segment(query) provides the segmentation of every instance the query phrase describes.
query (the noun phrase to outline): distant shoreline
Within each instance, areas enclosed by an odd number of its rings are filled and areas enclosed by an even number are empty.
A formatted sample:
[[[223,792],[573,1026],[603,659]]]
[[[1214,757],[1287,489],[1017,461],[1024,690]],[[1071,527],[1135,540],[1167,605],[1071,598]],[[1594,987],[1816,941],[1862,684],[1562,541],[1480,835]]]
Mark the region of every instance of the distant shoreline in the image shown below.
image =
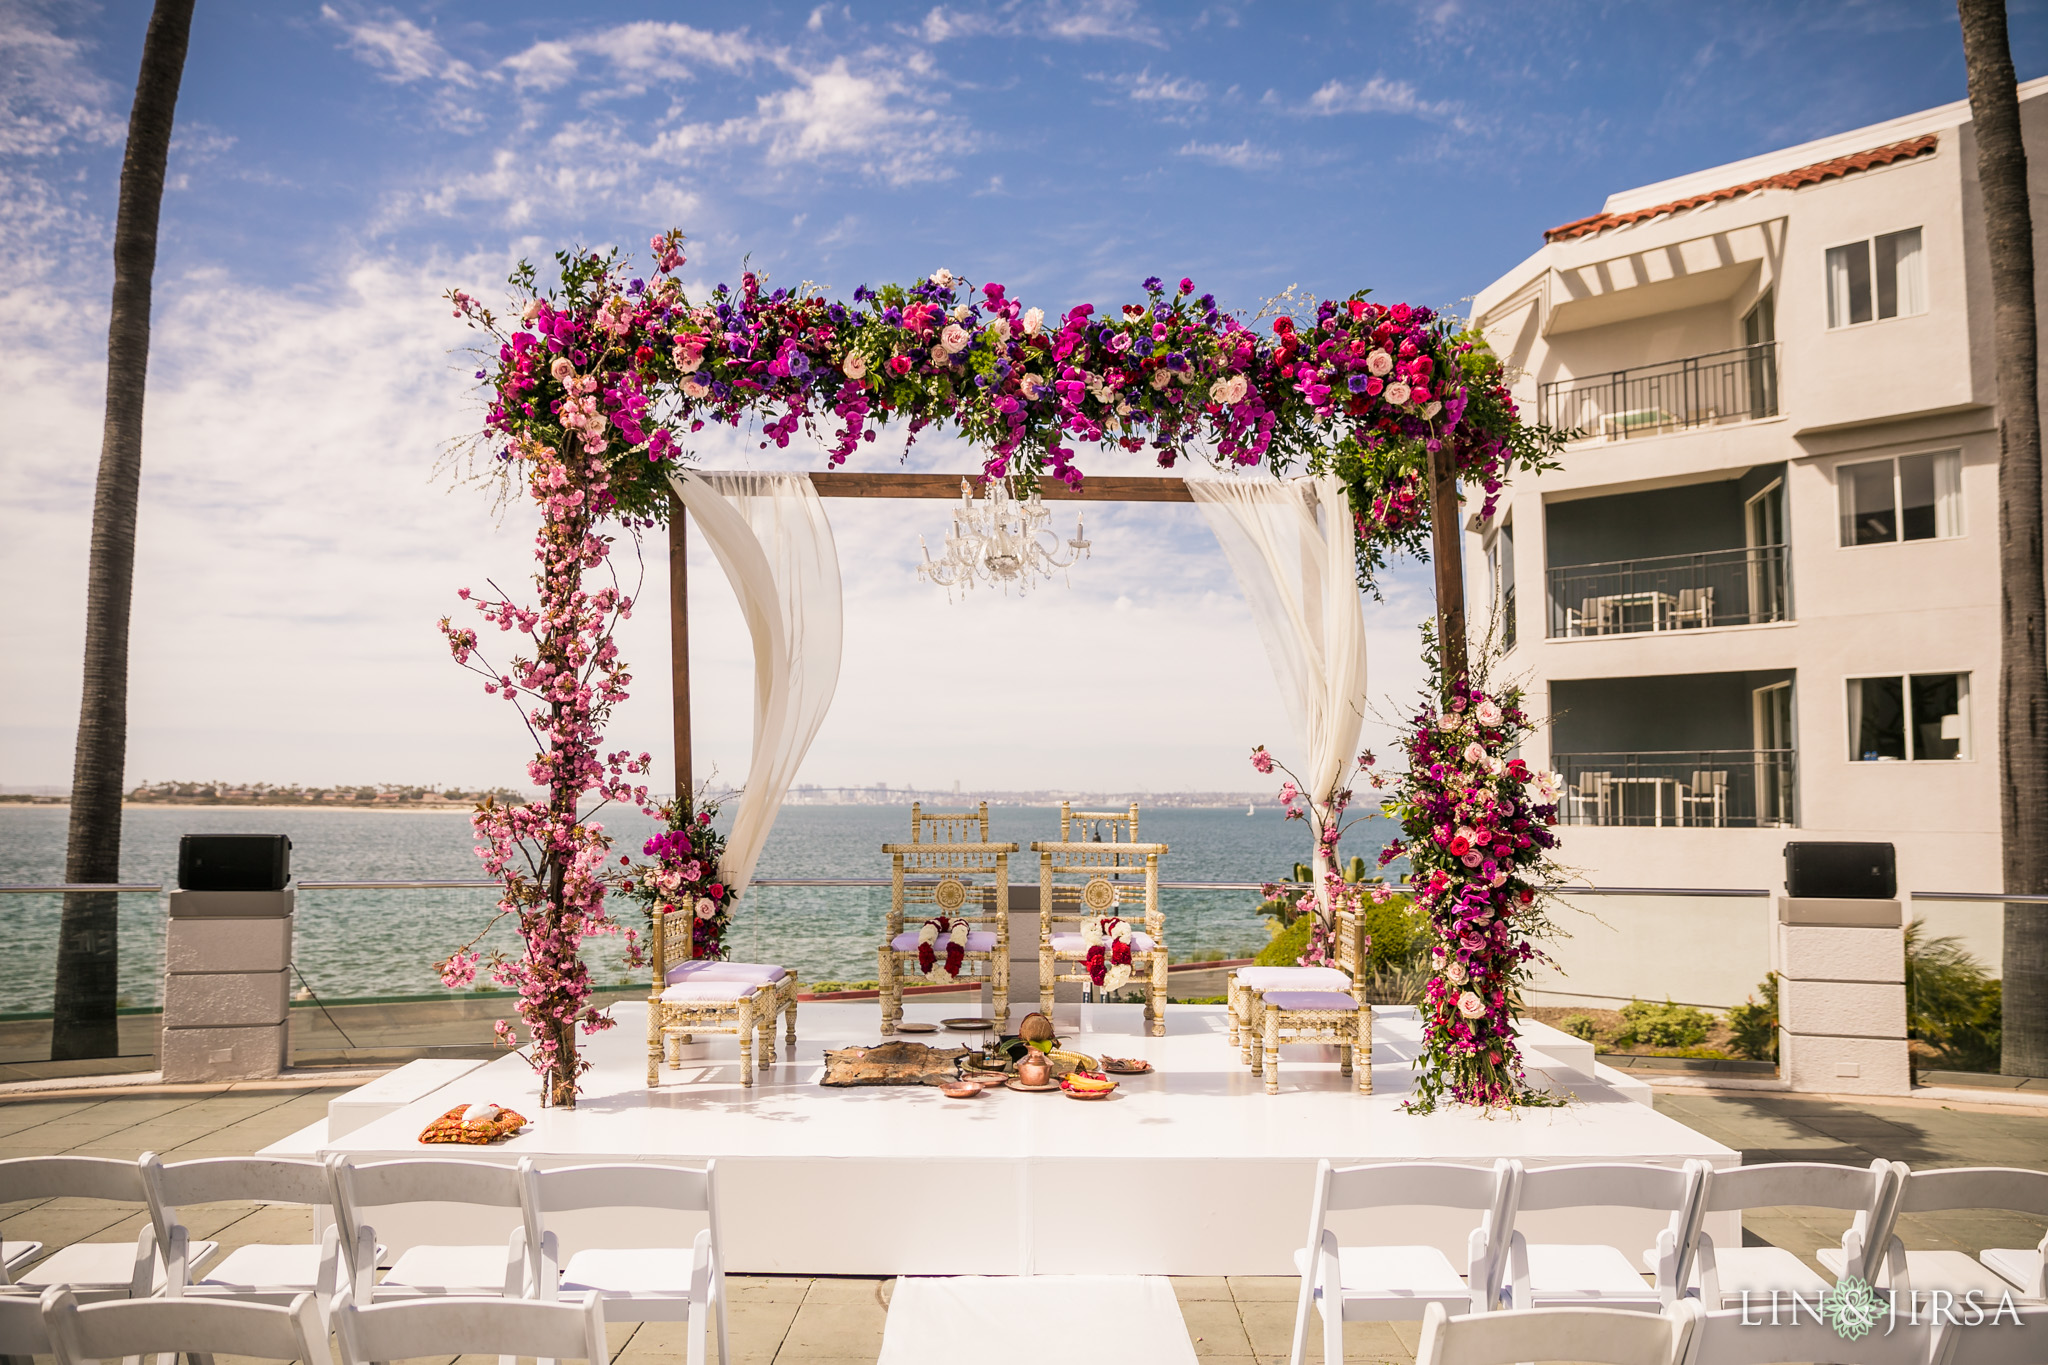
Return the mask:
[[[272,811],[328,811],[362,813],[436,813],[469,812],[476,809],[475,803],[417,802],[395,803],[337,802],[261,803],[212,800],[166,800],[123,803],[122,810],[185,809]],[[0,811],[11,809],[69,809],[69,800],[62,798],[0,798]],[[836,808],[887,807],[910,804],[906,802],[844,802],[784,801],[785,808]],[[1222,801],[1196,804],[1139,798],[1139,805],[1143,807],[1186,809],[1234,809],[1240,801]],[[1058,805],[1057,799],[1040,802],[990,800],[991,807],[1052,808]]]

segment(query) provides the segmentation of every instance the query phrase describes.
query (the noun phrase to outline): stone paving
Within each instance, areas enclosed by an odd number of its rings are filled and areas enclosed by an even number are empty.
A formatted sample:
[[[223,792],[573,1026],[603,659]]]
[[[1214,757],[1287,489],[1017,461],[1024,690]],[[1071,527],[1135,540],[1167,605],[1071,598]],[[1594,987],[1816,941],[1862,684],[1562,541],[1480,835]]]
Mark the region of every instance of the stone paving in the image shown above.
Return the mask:
[[[1849,1102],[1815,1097],[1722,1093],[1659,1094],[1657,1109],[1744,1153],[1747,1161],[1805,1160],[1866,1164],[1876,1156],[1920,1166],[2003,1165],[2048,1170],[2048,1112],[1917,1102]],[[344,1086],[285,1083],[146,1094],[7,1098],[0,1102],[0,1157],[64,1153],[130,1158],[152,1149],[169,1160],[248,1154],[315,1121]],[[854,1277],[734,1276],[730,1320],[735,1365],[864,1365],[877,1359],[892,1280]],[[1287,1354],[1296,1284],[1291,1278],[1183,1278],[1173,1281],[1198,1356],[1215,1365],[1278,1365]],[[74,1200],[0,1206],[0,1233],[10,1240],[34,1238],[53,1248],[78,1240],[132,1241],[145,1221],[141,1209]],[[1903,1219],[1901,1233],[1909,1248],[1950,1247],[1974,1252],[1988,1245],[2034,1245],[2045,1230],[2039,1220],[1990,1211]],[[226,1250],[250,1242],[308,1239],[311,1219],[300,1211],[247,1205],[208,1205],[185,1211],[196,1236],[218,1239]],[[1805,1257],[1839,1237],[1840,1224],[1808,1219],[1798,1210],[1757,1210],[1745,1219],[1745,1241],[1781,1245]],[[681,1365],[685,1344],[681,1324],[618,1324],[609,1331],[615,1365]],[[1350,1324],[1346,1329],[1347,1360],[1411,1362],[1420,1324]]]

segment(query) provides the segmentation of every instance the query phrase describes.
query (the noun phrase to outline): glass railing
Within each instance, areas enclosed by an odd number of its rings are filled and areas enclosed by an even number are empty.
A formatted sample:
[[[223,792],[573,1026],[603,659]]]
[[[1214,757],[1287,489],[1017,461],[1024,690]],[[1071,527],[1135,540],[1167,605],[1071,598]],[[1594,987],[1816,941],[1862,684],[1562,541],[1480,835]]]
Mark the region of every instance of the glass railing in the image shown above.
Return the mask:
[[[1556,567],[1548,569],[1548,636],[1555,638],[1670,631],[1766,623],[1789,619],[1785,546],[1774,545]]]
[[[1763,828],[1796,825],[1795,754],[1788,749],[1559,753],[1552,756],[1565,788],[1560,805],[1563,824],[1606,826]]]

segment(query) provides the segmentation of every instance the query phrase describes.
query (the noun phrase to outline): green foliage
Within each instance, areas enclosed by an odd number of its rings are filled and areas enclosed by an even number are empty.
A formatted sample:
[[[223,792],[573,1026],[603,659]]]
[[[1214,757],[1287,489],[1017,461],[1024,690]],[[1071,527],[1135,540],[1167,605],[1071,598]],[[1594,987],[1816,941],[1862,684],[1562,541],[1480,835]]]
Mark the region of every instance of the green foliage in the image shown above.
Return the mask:
[[[1751,1060],[1776,1062],[1778,1058],[1778,976],[1773,971],[1759,984],[1758,991],[1763,998],[1760,1003],[1754,995],[1743,1004],[1729,1009],[1728,1016],[1732,1045],[1740,1056]]]
[[[1924,1042],[1934,1050],[1936,1068],[1980,1072],[1997,1072],[2001,1058],[2002,986],[1953,936],[1927,937],[1923,921],[1915,920],[1905,931],[1909,1036]]]
[[[1303,913],[1294,922],[1279,930],[1270,942],[1256,957],[1256,964],[1262,966],[1295,966],[1308,948],[1313,918]]]
[[[1694,1007],[1675,1005],[1668,1001],[1661,1005],[1637,1000],[1633,1000],[1620,1011],[1625,1022],[1614,1038],[1615,1047],[1645,1046],[1665,1048],[1689,1048],[1703,1043],[1712,1025],[1712,1019],[1707,1013]]]
[[[1372,943],[1368,956],[1367,973],[1371,976],[1420,966],[1427,950],[1427,928],[1424,916],[1413,908],[1410,896],[1396,893],[1383,903],[1376,904],[1368,900],[1366,907],[1366,924]]]
[[[1591,1016],[1582,1013],[1566,1017],[1561,1023],[1562,1030],[1585,1041],[1593,1041],[1597,1030],[1597,1023]]]

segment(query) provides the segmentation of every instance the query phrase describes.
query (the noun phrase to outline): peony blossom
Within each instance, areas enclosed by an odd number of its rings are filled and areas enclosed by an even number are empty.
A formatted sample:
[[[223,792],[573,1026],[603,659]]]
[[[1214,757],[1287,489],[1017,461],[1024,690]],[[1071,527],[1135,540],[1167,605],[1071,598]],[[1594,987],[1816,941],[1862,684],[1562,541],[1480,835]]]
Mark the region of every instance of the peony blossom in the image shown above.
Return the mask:
[[[1460,994],[1457,1001],[1457,1008],[1462,1015],[1469,1019],[1478,1019],[1485,1014],[1486,1008],[1482,999],[1473,991],[1465,991]]]
[[[941,333],[940,344],[947,355],[956,354],[968,346],[972,339],[966,329],[956,322],[948,325]]]
[[[1367,358],[1366,366],[1371,375],[1383,377],[1390,373],[1393,367],[1393,358],[1385,350],[1374,350]]]
[[[1248,391],[1249,385],[1245,377],[1240,374],[1231,374],[1219,379],[1210,387],[1210,398],[1219,404],[1227,406],[1235,404],[1243,400]]]
[[[1389,384],[1384,391],[1384,396],[1389,403],[1398,406],[1404,405],[1409,401],[1412,392],[1409,385],[1398,380]]]
[[[1462,755],[1466,762],[1476,767],[1483,766],[1487,758],[1486,752],[1480,744],[1475,741],[1467,744],[1463,750]]]
[[[992,332],[999,343],[1008,341],[1012,334],[1011,324],[1007,318],[997,317],[989,326],[988,330]]]
[[[942,288],[951,288],[955,282],[955,276],[946,267],[941,267],[934,271],[930,278],[932,283]]]
[[[1042,331],[1044,320],[1044,313],[1041,308],[1033,307],[1025,312],[1022,319],[1025,335],[1036,336]]]
[[[1500,724],[1502,717],[1502,713],[1498,705],[1490,699],[1482,699],[1475,710],[1475,714],[1480,724],[1491,727]]]

